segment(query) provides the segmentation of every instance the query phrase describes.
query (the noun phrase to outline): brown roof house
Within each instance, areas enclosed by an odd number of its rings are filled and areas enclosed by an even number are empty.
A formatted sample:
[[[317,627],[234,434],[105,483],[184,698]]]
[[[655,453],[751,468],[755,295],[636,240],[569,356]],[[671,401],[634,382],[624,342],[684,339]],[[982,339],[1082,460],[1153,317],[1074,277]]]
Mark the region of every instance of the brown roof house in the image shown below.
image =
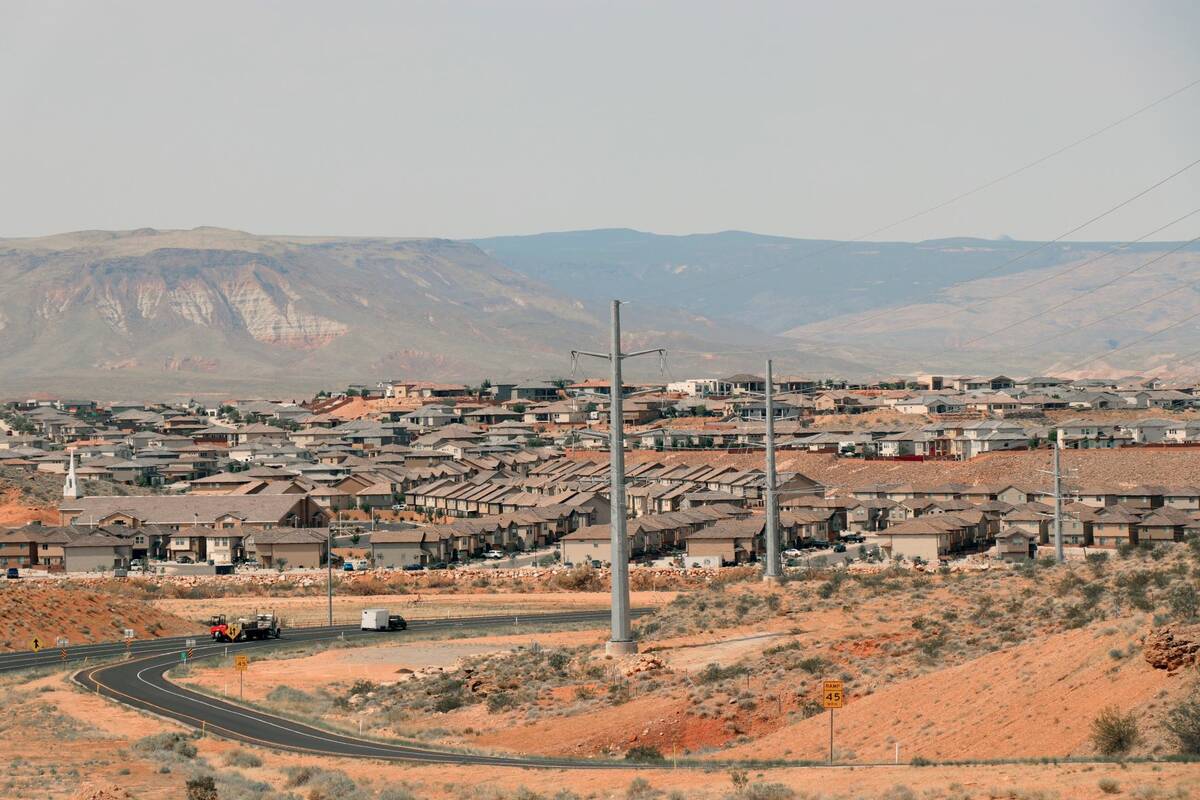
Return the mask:
[[[59,508],[62,525],[89,526],[123,525],[129,527],[156,525],[171,529],[200,525],[223,530],[236,528],[315,527],[327,524],[329,513],[307,496],[290,494],[274,495],[253,495],[146,495],[86,497],[63,500]]]
[[[329,534],[327,529],[316,529],[278,528],[266,530],[254,530],[243,540],[248,557],[255,558],[265,567],[282,569],[286,567],[313,568],[322,566],[325,562]]]

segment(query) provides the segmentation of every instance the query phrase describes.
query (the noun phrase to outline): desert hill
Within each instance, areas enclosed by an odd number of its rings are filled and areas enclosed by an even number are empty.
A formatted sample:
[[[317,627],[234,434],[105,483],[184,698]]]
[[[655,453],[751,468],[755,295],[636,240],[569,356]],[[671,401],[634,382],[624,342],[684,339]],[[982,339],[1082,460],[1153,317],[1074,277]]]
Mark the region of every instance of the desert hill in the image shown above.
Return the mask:
[[[299,392],[390,377],[467,380],[568,373],[570,347],[600,348],[608,321],[600,304],[587,304],[504,267],[472,244],[445,240],[259,236],[232,230],[201,228],[187,231],[91,231],[0,243],[0,377],[5,393],[42,391],[113,398],[129,395],[165,396],[211,392],[270,393]],[[752,329],[644,308],[638,334],[674,348],[718,350],[761,339]]]

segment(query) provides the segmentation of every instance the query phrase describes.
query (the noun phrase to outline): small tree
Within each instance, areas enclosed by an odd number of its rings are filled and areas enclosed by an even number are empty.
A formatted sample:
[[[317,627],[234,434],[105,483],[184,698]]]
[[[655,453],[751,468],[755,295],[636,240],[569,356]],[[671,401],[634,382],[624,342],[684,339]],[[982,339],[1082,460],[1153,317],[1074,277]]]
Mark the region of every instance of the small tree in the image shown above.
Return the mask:
[[[1136,746],[1141,739],[1135,714],[1123,714],[1116,705],[1104,707],[1092,723],[1092,741],[1100,753],[1107,756],[1116,756],[1126,754]]]

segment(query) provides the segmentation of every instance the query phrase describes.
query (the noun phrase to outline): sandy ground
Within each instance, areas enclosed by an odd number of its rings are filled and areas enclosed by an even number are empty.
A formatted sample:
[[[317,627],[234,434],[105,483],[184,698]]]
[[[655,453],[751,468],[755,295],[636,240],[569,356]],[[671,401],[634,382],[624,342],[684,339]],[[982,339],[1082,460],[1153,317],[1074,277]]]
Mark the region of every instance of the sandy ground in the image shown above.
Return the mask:
[[[35,636],[46,646],[53,646],[58,637],[66,637],[72,645],[121,639],[125,628],[133,629],[137,638],[179,635],[198,632],[198,626],[166,611],[136,600],[103,593],[63,587],[50,583],[26,581],[0,583],[0,620],[4,621],[0,635],[0,650],[26,650]]]
[[[885,761],[893,759],[897,742],[905,761],[917,756],[938,760],[1082,756],[1095,752],[1090,742],[1090,725],[1099,705],[1112,704],[1146,715],[1180,697],[1195,685],[1189,676],[1152,669],[1138,653],[1116,660],[1109,651],[1124,648],[1138,631],[1137,626],[1107,622],[1026,643],[956,666],[892,685],[860,698],[851,697],[845,709],[835,712],[835,744],[840,760]],[[828,716],[821,714],[721,753],[721,757],[819,759],[828,755]]]
[[[334,622],[349,623],[359,622],[361,609],[383,607],[411,619],[483,615],[518,615],[569,610],[607,609],[611,598],[608,592],[581,592],[577,593],[426,594],[334,596]],[[271,598],[251,597],[237,598],[155,600],[151,603],[161,611],[206,624],[211,614],[222,613],[232,616],[246,615],[256,609],[272,610],[281,615],[285,625],[325,624],[327,617],[327,597],[308,597]],[[632,606],[659,606],[671,601],[677,593],[644,591],[631,593]]]
[[[67,686],[59,674],[26,686],[34,696],[10,710],[30,714],[20,736],[0,735],[0,761],[8,766],[0,787],[5,798],[45,798],[64,800],[85,784],[120,786],[138,800],[177,800],[183,796],[183,770],[161,773],[157,765],[130,748],[134,741],[148,734],[182,729],[170,723],[118,707],[105,700]],[[1116,781],[1123,797],[1158,797],[1200,795],[1200,765],[1138,763],[1126,765],[1038,764],[956,767],[783,768],[749,772],[751,783],[782,783],[809,797],[890,800],[906,796],[896,787],[906,787],[918,797],[1027,798],[1047,797],[1062,800],[1093,800],[1101,795],[1098,783],[1105,777]],[[284,788],[286,767],[302,765],[344,770],[360,784],[377,790],[390,785],[404,785],[424,800],[470,797],[476,791],[513,792],[522,787],[549,796],[564,788],[598,798],[624,798],[631,779],[641,778],[660,791],[681,791],[688,799],[717,800],[733,792],[730,777],[724,770],[602,770],[582,772],[496,768],[449,769],[434,765],[402,765],[346,759],[324,759],[248,748],[264,761],[261,767],[237,769],[244,777]],[[208,736],[196,741],[199,756],[220,769],[224,755],[240,746]],[[70,734],[48,723],[48,713],[32,714],[39,709],[51,709],[72,724]]]
[[[350,685],[357,680],[368,680],[378,683],[392,683],[407,679],[417,670],[425,668],[451,668],[465,657],[504,651],[536,641],[541,646],[573,646],[603,642],[603,631],[568,631],[527,635],[487,636],[448,641],[408,642],[378,646],[335,648],[312,655],[286,659],[251,660],[244,677],[243,696],[248,701],[261,701],[275,688],[282,686],[308,691],[340,684]],[[237,695],[238,677],[229,664],[195,667],[182,682],[213,693]]]

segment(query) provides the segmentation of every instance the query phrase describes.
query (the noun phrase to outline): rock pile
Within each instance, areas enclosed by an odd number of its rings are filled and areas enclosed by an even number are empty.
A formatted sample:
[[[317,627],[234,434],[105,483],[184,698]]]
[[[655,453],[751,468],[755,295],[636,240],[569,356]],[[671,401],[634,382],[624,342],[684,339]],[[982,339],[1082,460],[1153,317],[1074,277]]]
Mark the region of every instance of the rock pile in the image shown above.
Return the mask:
[[[667,665],[659,656],[652,654],[643,654],[634,661],[630,666],[625,669],[625,676],[630,677],[642,673],[665,670],[668,669]]]
[[[1172,627],[1165,627],[1151,632],[1146,638],[1143,653],[1146,662],[1156,669],[1175,671],[1184,667],[1195,665],[1200,654],[1200,640],[1192,636],[1182,636]]]

